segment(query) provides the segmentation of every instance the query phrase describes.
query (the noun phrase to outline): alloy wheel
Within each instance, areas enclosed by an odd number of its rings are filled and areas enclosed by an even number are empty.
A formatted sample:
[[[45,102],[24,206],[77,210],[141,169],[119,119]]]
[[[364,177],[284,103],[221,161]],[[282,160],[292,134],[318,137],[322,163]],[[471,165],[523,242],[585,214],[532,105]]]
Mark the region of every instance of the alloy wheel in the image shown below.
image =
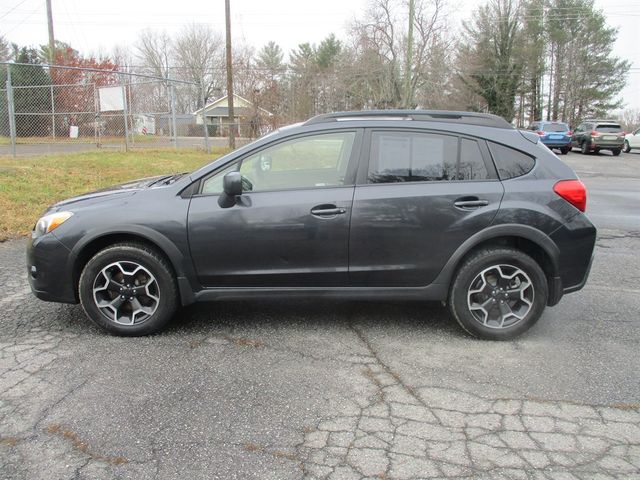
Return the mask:
[[[501,264],[488,267],[479,273],[470,284],[467,295],[467,302],[469,310],[476,321],[486,327],[499,329],[510,327],[522,321],[531,310],[533,306],[535,295],[533,284],[528,275],[521,269],[512,265]]]
[[[143,323],[155,313],[160,301],[160,292],[157,280],[149,270],[136,262],[128,261],[119,261],[110,264],[103,268],[97,275],[93,283],[93,297],[95,304],[102,314],[111,321],[123,325],[135,325]]]

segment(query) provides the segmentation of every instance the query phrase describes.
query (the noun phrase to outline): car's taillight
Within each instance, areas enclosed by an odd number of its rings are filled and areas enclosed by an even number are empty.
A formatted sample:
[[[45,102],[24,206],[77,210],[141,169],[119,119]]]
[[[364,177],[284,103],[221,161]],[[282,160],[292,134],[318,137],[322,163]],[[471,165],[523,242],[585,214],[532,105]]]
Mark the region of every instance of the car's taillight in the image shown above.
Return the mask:
[[[584,213],[586,209],[587,193],[585,185],[579,180],[563,180],[556,183],[553,189],[555,193],[574,206]]]
[[[596,137],[600,136],[600,133],[594,130],[595,131],[592,131],[590,135],[593,137]]]
[[[567,132],[567,136],[572,136],[573,134],[573,130],[572,132],[571,130]]]
[[[544,136],[545,134],[545,132],[543,131],[537,131],[536,133],[540,136]]]

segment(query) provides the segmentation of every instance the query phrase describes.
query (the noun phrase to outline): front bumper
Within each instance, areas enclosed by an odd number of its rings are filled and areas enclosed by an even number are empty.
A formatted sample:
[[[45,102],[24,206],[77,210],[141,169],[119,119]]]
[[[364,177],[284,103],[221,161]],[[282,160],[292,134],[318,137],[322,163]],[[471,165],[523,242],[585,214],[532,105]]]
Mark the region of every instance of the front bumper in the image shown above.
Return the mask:
[[[36,239],[30,239],[27,246],[27,271],[29,283],[32,291],[37,298],[47,301],[67,303],[78,303],[74,286],[73,273],[69,265],[69,250],[51,233],[50,233]]]

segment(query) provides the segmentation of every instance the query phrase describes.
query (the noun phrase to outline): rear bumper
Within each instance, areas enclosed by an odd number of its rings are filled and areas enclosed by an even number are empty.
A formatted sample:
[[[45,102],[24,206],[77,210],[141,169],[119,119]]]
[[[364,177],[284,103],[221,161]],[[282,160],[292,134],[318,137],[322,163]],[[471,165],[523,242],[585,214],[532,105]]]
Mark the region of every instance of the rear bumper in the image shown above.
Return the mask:
[[[593,260],[597,230],[585,215],[580,213],[576,215],[568,222],[551,234],[550,237],[558,247],[560,251],[559,262],[559,271],[558,284],[555,288],[565,294],[577,291],[583,288],[587,281]]]
[[[622,149],[624,146],[624,140],[618,141],[594,141],[592,140],[589,144],[589,150],[602,149]]]
[[[27,268],[28,280],[32,291],[37,298],[46,301],[69,303],[78,303],[73,285],[73,276],[68,267],[69,251],[51,232],[50,233],[36,239],[31,239],[27,246]]]
[[[542,140],[542,143],[551,149],[552,148],[567,148],[571,146],[571,139],[569,138],[564,139],[566,140]]]

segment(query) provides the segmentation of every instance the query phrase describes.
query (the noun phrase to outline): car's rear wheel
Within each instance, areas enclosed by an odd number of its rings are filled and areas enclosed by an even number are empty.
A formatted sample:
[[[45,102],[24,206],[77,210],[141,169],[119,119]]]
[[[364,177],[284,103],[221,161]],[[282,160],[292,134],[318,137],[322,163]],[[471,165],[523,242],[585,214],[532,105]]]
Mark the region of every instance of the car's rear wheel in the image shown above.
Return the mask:
[[[570,147],[564,147],[560,149],[562,155],[567,155],[570,150]]]
[[[546,278],[538,263],[528,255],[518,250],[505,247],[497,247],[479,250],[466,259],[458,271],[450,287],[449,306],[452,315],[465,331],[476,337],[491,340],[506,340],[516,337],[531,328],[539,319],[547,303],[548,289]]]
[[[100,251],[88,261],[82,272],[79,282],[79,295],[82,306],[88,317],[101,328],[113,334],[127,336],[138,336],[154,333],[162,329],[172,317],[177,307],[177,288],[172,270],[166,259],[146,245],[134,243],[122,243],[111,246]]]
[[[586,141],[583,141],[580,148],[583,155],[585,155],[589,154],[589,149],[588,145]]]
[[[614,156],[619,156],[621,152],[621,149],[613,149],[611,150],[613,155]]]
[[[624,151],[625,153],[629,153],[631,150],[631,148],[627,139],[626,141],[625,139],[624,144]]]

